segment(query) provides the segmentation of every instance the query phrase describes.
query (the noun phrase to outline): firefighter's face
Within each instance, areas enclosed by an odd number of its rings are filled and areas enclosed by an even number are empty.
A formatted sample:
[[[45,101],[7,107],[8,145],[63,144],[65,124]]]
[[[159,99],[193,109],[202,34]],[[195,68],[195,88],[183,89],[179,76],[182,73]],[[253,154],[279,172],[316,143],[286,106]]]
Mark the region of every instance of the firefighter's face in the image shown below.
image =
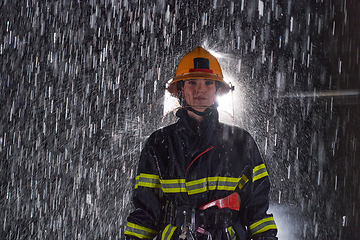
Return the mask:
[[[189,79],[191,80],[186,80],[184,81],[183,92],[183,96],[187,103],[194,109],[201,112],[205,110],[206,108],[211,106],[215,101],[216,94],[221,91],[220,87],[217,92],[216,89],[215,82],[214,80],[202,79]]]

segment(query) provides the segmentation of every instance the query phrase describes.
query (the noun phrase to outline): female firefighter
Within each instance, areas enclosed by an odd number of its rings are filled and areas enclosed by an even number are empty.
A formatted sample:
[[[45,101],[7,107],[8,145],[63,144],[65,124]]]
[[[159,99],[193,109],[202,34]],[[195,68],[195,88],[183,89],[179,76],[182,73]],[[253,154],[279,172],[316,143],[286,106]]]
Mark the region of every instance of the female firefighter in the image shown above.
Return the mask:
[[[133,200],[135,210],[129,215],[125,229],[125,239],[187,239],[191,240],[200,239],[269,239],[276,239],[277,229],[272,215],[267,213],[269,202],[268,196],[270,185],[267,171],[256,144],[248,132],[240,128],[224,124],[219,122],[215,96],[229,92],[230,88],[224,81],[221,69],[217,59],[201,47],[197,47],[182,58],[177,68],[176,73],[167,89],[171,94],[179,99],[182,107],[177,113],[178,121],[174,124],[154,132],[148,139],[142,151],[138,167]]]

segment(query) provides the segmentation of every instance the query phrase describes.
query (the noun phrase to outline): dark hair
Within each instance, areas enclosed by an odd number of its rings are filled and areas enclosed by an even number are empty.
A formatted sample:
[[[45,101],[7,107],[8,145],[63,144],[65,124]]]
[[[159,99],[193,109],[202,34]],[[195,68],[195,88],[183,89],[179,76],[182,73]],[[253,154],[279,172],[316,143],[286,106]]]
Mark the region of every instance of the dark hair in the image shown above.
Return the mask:
[[[180,82],[179,80],[176,84],[177,90],[177,96],[180,106],[183,106],[184,102],[184,100],[182,94],[182,89],[184,85],[184,81],[182,79]]]
[[[216,91],[218,91],[222,84],[221,82],[217,81],[215,81]]]

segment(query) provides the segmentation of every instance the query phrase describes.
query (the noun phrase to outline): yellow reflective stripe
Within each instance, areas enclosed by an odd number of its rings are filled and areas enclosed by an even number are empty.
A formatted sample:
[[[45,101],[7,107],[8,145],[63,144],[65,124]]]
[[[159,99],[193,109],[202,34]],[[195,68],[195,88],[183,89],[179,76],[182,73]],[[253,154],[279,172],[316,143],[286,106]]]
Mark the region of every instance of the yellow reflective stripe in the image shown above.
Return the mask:
[[[242,189],[243,187],[249,180],[245,174],[243,174],[239,181],[239,184],[238,182],[239,189]]]
[[[208,177],[208,180],[209,190],[214,190],[216,189],[221,190],[225,190],[234,191],[237,185],[240,180],[240,178],[221,177]]]
[[[254,167],[253,172],[253,182],[262,178],[268,176],[268,172],[266,171],[265,164],[260,164],[262,165],[257,165],[259,166]]]
[[[231,227],[228,227],[228,231],[230,235],[231,240],[235,240],[237,238],[235,230],[234,231],[233,227],[229,226]]]
[[[275,222],[273,218],[274,217],[267,217],[250,225],[249,227],[250,233],[251,231],[251,236],[267,231],[271,229],[277,229]]]
[[[161,239],[164,240],[170,240],[173,234],[177,227],[175,226],[171,226],[173,225],[168,224],[163,231]]]
[[[209,177],[187,182],[183,179],[159,179],[158,175],[140,173],[136,178],[135,189],[139,187],[157,188],[161,188],[164,193],[173,193],[186,192],[190,195],[205,192],[209,190],[219,190],[234,191],[238,185],[240,189],[245,185],[248,179],[244,174],[241,178],[223,177],[218,176],[216,177]]]
[[[193,181],[186,183],[187,188],[189,196],[190,195],[205,192],[209,190],[221,190],[234,191],[236,187],[241,179],[242,178],[221,177],[207,177],[209,178],[205,178]]]
[[[141,226],[130,222],[127,222],[127,225],[126,225],[124,234],[126,235],[133,236],[137,237],[141,239],[154,238],[157,233],[157,231]]]
[[[136,177],[135,188],[136,190],[139,186],[143,187],[154,188],[159,188],[161,187],[159,177],[158,175],[148,174],[141,173]]]
[[[209,182],[213,182],[218,181],[220,182],[235,183],[235,187],[236,186],[239,180],[239,178],[223,177],[209,177],[207,178]]]
[[[203,179],[194,180],[196,181],[191,181],[186,183],[186,187],[188,192],[188,195],[196,194],[197,193],[206,192],[208,188],[207,185],[207,178],[201,178]]]
[[[208,178],[204,178],[200,179],[188,182],[186,184],[187,187],[196,185],[206,183]]]
[[[164,193],[171,193],[186,192],[187,190],[186,191],[185,179],[169,179],[165,180],[160,180],[161,186],[162,189]]]

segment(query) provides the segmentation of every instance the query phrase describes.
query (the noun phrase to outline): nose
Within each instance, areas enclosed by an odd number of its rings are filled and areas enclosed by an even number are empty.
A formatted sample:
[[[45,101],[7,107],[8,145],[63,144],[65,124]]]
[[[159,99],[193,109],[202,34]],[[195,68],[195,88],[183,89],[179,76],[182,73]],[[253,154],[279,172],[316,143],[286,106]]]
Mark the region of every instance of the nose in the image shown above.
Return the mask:
[[[198,82],[196,90],[196,92],[205,92],[205,81],[203,80],[197,80]]]

